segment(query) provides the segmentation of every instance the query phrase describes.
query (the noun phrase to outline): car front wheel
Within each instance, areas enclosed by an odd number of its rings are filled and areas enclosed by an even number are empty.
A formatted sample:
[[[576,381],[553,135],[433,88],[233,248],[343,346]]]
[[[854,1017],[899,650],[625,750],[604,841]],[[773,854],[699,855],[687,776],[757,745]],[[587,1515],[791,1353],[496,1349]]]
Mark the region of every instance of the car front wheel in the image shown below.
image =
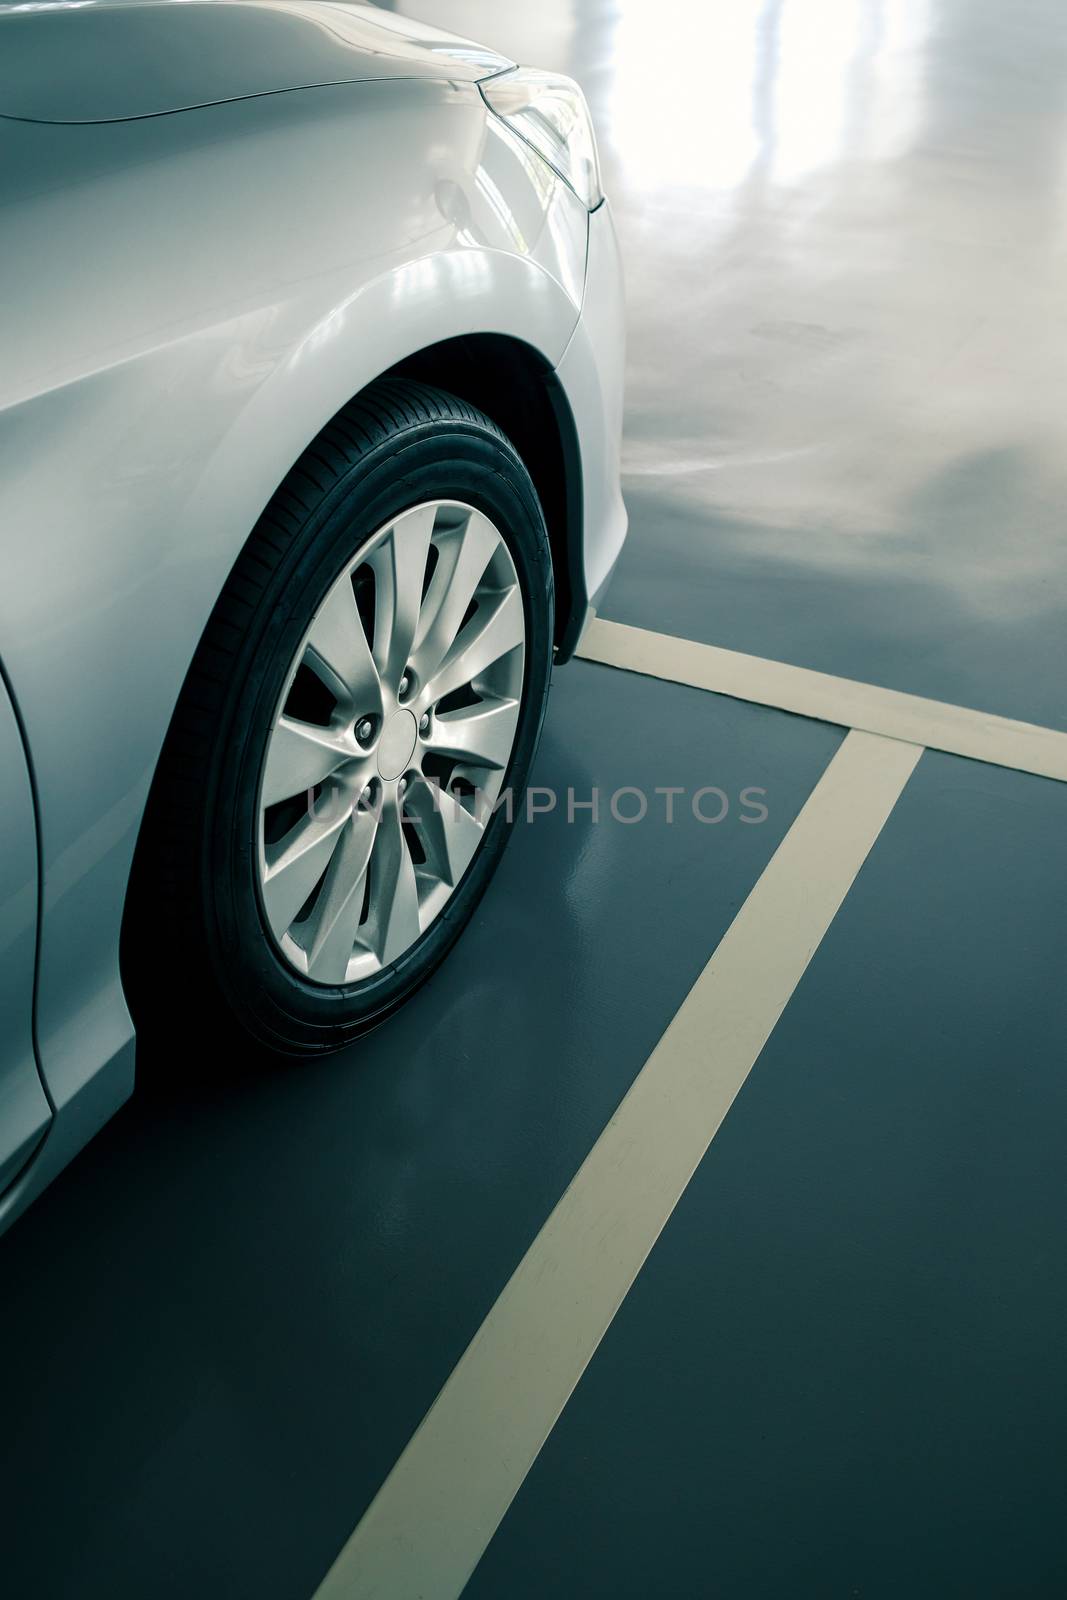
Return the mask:
[[[553,618],[552,566],[542,512],[530,477],[512,445],[490,419],[455,397],[412,381],[382,380],[345,408],[293,469],[258,524],[218,601],[188,676],[154,781],[136,866],[124,948],[135,994],[156,1022],[189,1006],[192,982],[270,1049],[299,1055],[335,1049],[389,1013],[437,966],[470,918],[504,848],[514,799],[522,794],[539,735],[550,677]],[[160,929],[171,949],[160,962]]]

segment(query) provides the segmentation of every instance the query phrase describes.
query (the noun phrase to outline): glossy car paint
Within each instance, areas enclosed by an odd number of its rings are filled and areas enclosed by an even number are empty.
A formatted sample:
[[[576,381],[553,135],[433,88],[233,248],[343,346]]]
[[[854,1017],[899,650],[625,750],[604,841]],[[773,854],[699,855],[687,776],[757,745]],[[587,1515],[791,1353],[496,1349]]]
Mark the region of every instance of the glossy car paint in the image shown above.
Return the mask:
[[[35,1016],[40,1066],[57,1115],[35,1164],[0,1201],[0,1221],[22,1206],[114,1110],[133,1086],[133,1032],[119,973],[119,933],[133,850],[158,753],[195,646],[237,553],[287,469],[339,408],[383,370],[439,341],[468,333],[500,334],[529,346],[557,372],[581,445],[584,586],[591,595],[609,571],[626,525],[616,477],[623,336],[615,238],[606,206],[590,217],[571,191],[482,104],[467,45],[447,54],[433,43],[434,75],[381,76],[394,56],[350,68],[365,79],[258,94],[170,114],[76,126],[0,118],[0,213],[5,241],[0,319],[0,524],[5,528],[9,580],[0,593],[0,645],[24,724],[37,780],[44,888]],[[91,10],[0,17],[0,59],[7,27],[85,19]],[[282,8],[297,16],[371,18],[374,8],[298,5]],[[216,9],[175,5],[174,15]]]
[[[33,1043],[32,1004],[38,905],[37,852],[32,788],[19,725],[3,679],[0,675],[0,1017],[3,1027],[0,1061],[0,1187],[13,1179],[40,1141],[52,1116],[38,1073]]]
[[[584,533],[581,561],[585,592],[596,603],[613,572],[627,532],[627,515],[621,492],[620,456],[623,408],[625,349],[623,284],[615,224],[607,201],[589,217],[587,269],[582,314],[556,372],[579,426],[582,454],[583,525]]]
[[[36,7],[28,13],[14,11],[6,21],[0,69],[0,103],[6,116],[65,124],[128,119],[178,111],[218,102],[328,84],[400,78],[428,78],[470,83],[511,65],[504,56],[421,23],[400,21],[374,6],[317,0],[183,0],[183,4],[116,4]]]

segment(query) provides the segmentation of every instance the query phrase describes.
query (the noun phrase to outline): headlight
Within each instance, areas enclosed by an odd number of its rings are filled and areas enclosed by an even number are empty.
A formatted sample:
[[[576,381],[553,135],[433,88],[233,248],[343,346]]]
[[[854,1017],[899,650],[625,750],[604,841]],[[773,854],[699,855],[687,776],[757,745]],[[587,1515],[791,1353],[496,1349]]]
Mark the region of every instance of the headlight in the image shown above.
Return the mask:
[[[603,200],[596,140],[587,103],[579,86],[571,78],[538,70],[519,68],[482,82],[479,87],[487,106],[538,152],[591,211]]]

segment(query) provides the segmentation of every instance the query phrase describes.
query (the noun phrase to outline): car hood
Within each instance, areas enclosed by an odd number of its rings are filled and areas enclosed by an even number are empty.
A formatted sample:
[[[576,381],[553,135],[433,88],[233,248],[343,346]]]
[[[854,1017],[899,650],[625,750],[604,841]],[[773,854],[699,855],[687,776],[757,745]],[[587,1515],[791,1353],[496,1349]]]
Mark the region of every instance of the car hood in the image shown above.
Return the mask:
[[[509,60],[469,41],[368,5],[336,0],[114,0],[47,0],[43,3],[0,7],[0,115],[49,123],[95,123],[154,116],[230,100],[328,84],[410,78],[478,81],[511,67]]]

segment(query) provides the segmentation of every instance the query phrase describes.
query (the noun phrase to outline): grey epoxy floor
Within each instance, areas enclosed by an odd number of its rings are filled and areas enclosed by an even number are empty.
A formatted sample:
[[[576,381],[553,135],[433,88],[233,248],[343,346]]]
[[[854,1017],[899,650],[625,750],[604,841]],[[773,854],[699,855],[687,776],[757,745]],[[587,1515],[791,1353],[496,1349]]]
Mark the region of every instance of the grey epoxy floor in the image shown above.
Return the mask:
[[[863,1595],[873,1600],[1059,1596],[1067,1590],[1067,1539],[1063,1527],[1067,1283],[1064,1278],[1067,995],[1060,976],[1067,939],[1067,786],[927,752],[712,1147],[465,1592],[473,1600],[521,1600],[550,1593],[629,1600],[669,1596]]]
[[[308,1597],[642,1063],[839,744],[838,730],[579,663],[557,677],[537,779],[556,786],[765,785],[768,823],[592,825],[552,816],[520,830],[476,923],[436,981],[353,1057],[300,1074],[199,1067],[186,1086],[142,1093],[1,1244],[2,1583],[11,1595]],[[633,531],[604,613],[621,621],[1067,728],[1066,320],[1067,14],[1055,0],[541,0],[407,0],[396,6],[579,77],[593,102],[629,273],[630,351],[625,484]],[[1067,1583],[1063,1535],[1063,1124],[1066,787],[927,753],[729,1117],[470,1584],[470,1595],[757,1596],[796,1594],[1059,1596]]]
[[[520,827],[478,916],[443,970],[400,1015],[344,1057],[298,1072],[191,1062],[191,1080],[153,1093],[151,1053],[142,1063],[146,1088],[2,1242],[6,1358],[0,1369],[4,1442],[4,1574],[19,1595],[308,1597],[677,1008],[841,741],[840,730],[579,663],[557,679],[534,781],[583,799],[600,787],[607,819],[596,825],[562,811]],[[624,785],[719,786],[734,803],[721,825],[702,825],[683,807],[671,826],[612,822],[607,799]],[[767,821],[744,825],[736,799],[745,786],[766,788]],[[693,737],[678,741],[678,716]]]
[[[630,315],[625,480],[632,534],[604,612],[616,619],[993,712],[1067,729],[1067,552],[1062,509],[1067,499],[1067,328],[1063,292],[1067,245],[1063,152],[1067,141],[1067,20],[1060,0],[544,0],[529,6],[492,0],[406,0],[391,7],[489,40],[516,59],[567,71],[584,85],[598,122],[605,175],[625,254]]]

